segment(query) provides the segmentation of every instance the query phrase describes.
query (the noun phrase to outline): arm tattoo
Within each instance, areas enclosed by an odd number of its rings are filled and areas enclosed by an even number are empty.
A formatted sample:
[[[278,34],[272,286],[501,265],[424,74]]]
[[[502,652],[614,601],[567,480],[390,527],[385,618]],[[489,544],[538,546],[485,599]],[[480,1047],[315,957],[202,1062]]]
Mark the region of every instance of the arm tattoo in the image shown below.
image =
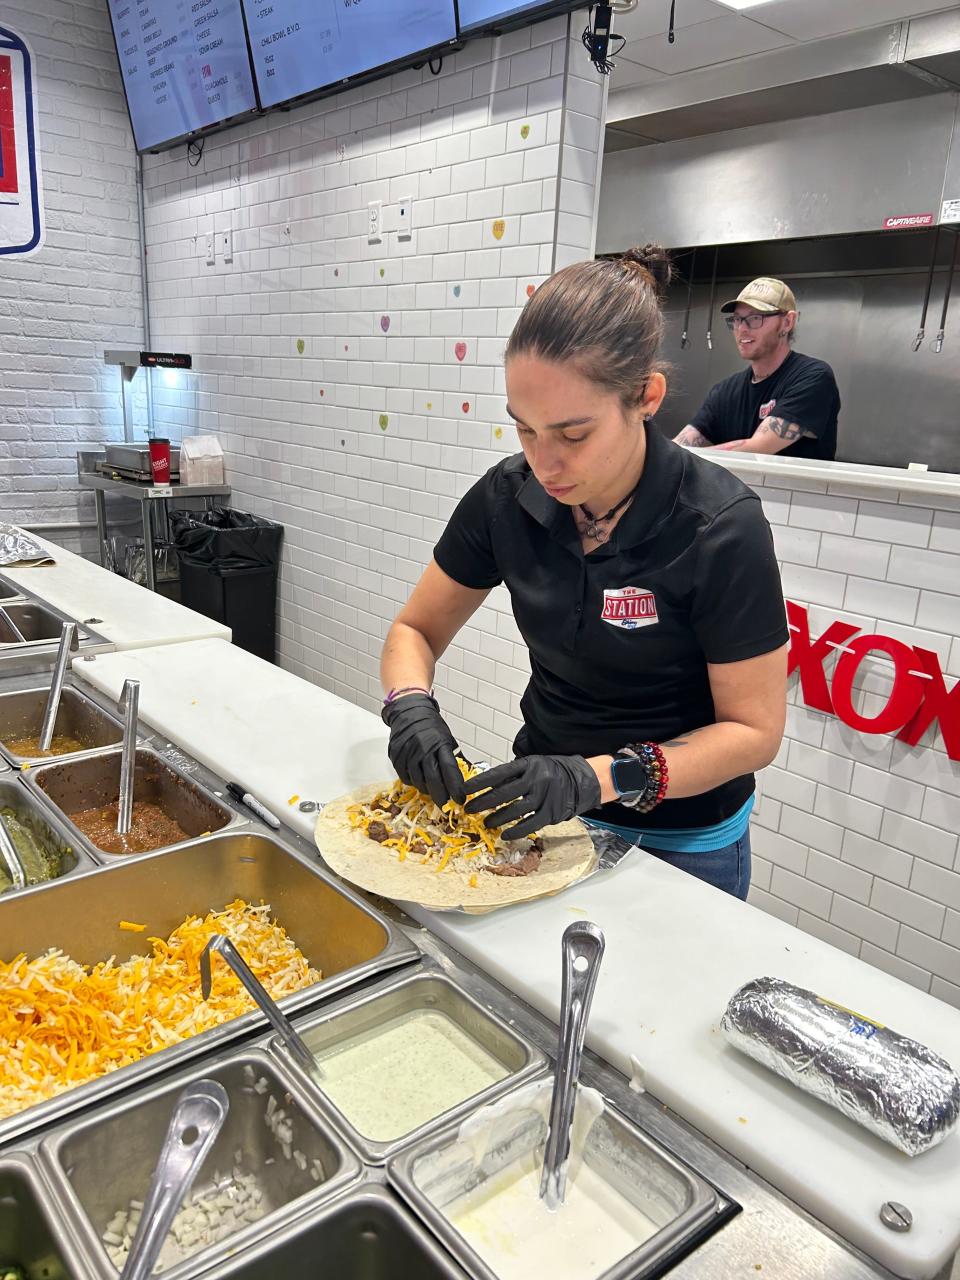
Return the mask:
[[[697,429],[691,425],[686,425],[674,438],[674,442],[684,445],[688,445],[694,447],[712,447],[713,442],[706,437]]]
[[[797,424],[788,422],[783,418],[766,417],[760,425],[760,430],[766,430],[776,435],[788,443],[792,443],[807,433]]]
[[[685,736],[680,736],[660,743],[660,747],[677,747],[689,745],[689,739],[702,731],[702,727],[687,732]]]

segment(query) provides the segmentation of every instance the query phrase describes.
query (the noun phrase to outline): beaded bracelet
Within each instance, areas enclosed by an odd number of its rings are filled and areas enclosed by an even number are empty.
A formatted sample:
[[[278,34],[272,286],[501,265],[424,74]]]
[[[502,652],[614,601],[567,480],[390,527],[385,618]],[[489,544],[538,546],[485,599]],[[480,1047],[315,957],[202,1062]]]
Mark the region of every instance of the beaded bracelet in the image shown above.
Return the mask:
[[[622,754],[631,755],[641,760],[647,775],[647,783],[644,789],[635,799],[627,800],[622,798],[619,802],[641,813],[648,813],[666,797],[669,781],[669,773],[664,753],[658,744],[650,742],[630,744],[620,749]]]

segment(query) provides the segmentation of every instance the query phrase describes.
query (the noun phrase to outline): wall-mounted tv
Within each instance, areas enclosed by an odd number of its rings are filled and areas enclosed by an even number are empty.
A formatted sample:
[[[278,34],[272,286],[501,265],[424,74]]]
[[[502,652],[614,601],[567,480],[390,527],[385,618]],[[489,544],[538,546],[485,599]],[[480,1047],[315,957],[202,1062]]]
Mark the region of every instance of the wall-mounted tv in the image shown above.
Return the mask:
[[[263,108],[340,86],[344,82],[376,71],[385,73],[420,56],[442,51],[457,39],[454,0],[243,0],[258,91]]]
[[[460,31],[465,37],[526,25],[545,18],[569,12],[574,9],[587,7],[588,0],[528,0],[522,2],[507,0],[458,0]]]
[[[160,149],[227,120],[256,110],[257,106],[240,0],[107,0],[136,147],[141,151]]]

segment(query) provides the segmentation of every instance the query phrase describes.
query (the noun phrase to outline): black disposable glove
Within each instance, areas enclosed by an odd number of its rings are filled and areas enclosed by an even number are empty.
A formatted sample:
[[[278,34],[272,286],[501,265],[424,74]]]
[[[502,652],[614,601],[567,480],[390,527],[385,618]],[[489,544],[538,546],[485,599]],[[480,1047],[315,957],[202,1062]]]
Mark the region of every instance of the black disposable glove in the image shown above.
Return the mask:
[[[485,820],[486,827],[504,827],[511,822],[515,824],[503,833],[506,839],[516,840],[531,834],[543,827],[569,819],[599,806],[601,801],[601,786],[595,771],[582,756],[530,755],[493,768],[467,781],[466,790],[469,795],[490,788],[467,803],[465,812],[476,813],[494,809]]]
[[[458,746],[442,716],[435,700],[427,694],[415,693],[405,695],[384,706],[381,716],[390,729],[388,755],[401,780],[429,795],[440,808],[451,798],[461,804],[465,798],[464,782],[454,753]]]

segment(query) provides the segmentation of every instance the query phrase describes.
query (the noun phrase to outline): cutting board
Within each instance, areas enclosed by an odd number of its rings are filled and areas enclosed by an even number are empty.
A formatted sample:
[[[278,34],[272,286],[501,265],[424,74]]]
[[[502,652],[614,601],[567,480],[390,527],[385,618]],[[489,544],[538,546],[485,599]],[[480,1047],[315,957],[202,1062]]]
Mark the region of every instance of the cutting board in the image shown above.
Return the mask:
[[[120,649],[212,637],[229,641],[232,635],[229,628],[38,537],[37,541],[55,558],[56,564],[16,569],[0,568],[0,573],[20,589],[31,592],[76,620],[99,619],[92,628]]]
[[[605,932],[607,945],[587,1038],[591,1047],[629,1077],[636,1074],[650,1092],[800,1205],[899,1276],[930,1280],[960,1245],[960,1133],[921,1157],[909,1158],[727,1046],[716,1028],[727,1001],[739,984],[766,973],[793,981],[924,1042],[960,1069],[960,1011],[637,850],[621,863],[556,897],[478,917],[431,912],[406,904],[416,919],[553,1020],[559,1011],[561,933],[573,919],[593,919]],[[140,679],[143,717],[220,774],[242,782],[301,834],[311,838],[314,819],[287,803],[293,795],[322,801],[388,775],[385,730],[379,718],[218,640],[101,655],[93,663],[76,662],[75,673],[115,697],[126,675]],[[909,1206],[915,1219],[909,1235],[894,1235],[879,1222],[879,1208],[890,1198]]]

